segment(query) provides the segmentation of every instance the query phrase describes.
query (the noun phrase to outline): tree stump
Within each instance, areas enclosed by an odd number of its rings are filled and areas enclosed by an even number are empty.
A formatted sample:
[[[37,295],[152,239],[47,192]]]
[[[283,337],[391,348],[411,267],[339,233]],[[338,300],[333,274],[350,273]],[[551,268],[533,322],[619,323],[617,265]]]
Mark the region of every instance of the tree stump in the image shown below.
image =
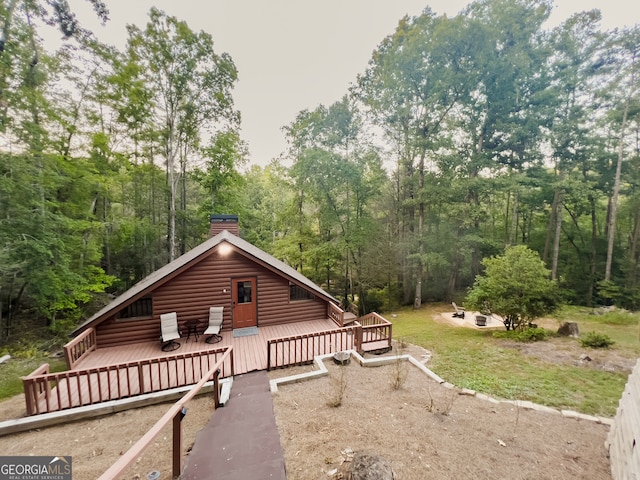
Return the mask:
[[[376,454],[362,453],[358,451],[355,455],[346,475],[347,480],[394,480],[396,477],[388,461]]]
[[[564,322],[560,327],[557,332],[559,335],[575,337],[575,338],[579,337],[579,330],[577,322]]]
[[[350,352],[346,351],[342,351],[334,354],[333,358],[335,363],[343,366],[349,364],[351,359]]]

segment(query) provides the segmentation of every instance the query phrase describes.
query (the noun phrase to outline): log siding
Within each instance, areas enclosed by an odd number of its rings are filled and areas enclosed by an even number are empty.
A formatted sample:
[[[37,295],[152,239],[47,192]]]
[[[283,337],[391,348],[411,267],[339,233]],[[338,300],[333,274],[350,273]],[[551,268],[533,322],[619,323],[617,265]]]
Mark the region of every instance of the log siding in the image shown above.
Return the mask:
[[[273,326],[292,322],[307,321],[328,317],[328,300],[317,298],[306,300],[289,301],[289,280],[237,251],[224,256],[218,250],[214,250],[198,262],[183,270],[150,293],[153,303],[153,318],[117,319],[117,312],[110,318],[96,326],[97,346],[100,348],[158,340],[160,335],[160,314],[175,311],[178,316],[180,327],[184,330],[184,323],[190,320],[207,321],[209,306],[224,306],[223,331],[232,330],[231,282],[233,278],[248,277],[256,277],[256,297],[258,313],[258,326]]]

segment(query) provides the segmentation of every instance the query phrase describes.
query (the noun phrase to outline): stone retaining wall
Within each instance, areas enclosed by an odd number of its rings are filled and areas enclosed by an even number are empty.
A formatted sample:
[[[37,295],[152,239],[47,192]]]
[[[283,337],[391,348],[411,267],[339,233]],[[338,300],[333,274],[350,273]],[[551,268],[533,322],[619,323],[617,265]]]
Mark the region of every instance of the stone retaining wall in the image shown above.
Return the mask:
[[[640,358],[630,375],[618,407],[614,421],[610,429],[607,441],[610,455],[611,471],[614,480],[639,479],[640,475]]]

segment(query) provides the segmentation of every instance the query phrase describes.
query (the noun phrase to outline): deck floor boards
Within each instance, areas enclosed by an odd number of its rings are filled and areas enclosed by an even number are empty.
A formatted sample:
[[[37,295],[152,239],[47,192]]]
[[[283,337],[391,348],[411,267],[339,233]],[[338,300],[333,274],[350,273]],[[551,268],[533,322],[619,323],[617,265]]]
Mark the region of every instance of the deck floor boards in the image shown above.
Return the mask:
[[[258,334],[233,338],[233,331],[225,331],[221,333],[222,341],[214,344],[205,343],[206,336],[199,334],[197,340],[193,335],[190,339],[183,338],[179,340],[181,344],[180,348],[172,352],[163,352],[160,348],[160,342],[149,342],[97,349],[80,362],[74,369],[78,370],[103,367],[107,365],[159,358],[181,353],[201,352],[231,345],[234,349],[234,371],[236,375],[256,370],[263,370],[267,368],[267,356],[266,347],[268,339],[298,335],[336,328],[335,323],[328,319],[302,322],[258,328]]]

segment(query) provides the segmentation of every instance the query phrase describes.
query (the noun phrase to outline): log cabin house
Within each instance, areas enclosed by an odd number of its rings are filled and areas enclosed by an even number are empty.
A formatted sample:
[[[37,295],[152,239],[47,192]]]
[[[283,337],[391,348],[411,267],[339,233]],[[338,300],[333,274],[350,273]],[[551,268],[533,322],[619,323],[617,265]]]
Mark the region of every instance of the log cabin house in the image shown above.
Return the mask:
[[[160,314],[176,311],[181,332],[187,332],[187,325],[195,321],[206,322],[211,306],[223,306],[223,332],[252,327],[263,327],[328,318],[329,303],[338,306],[340,302],[291,267],[240,238],[238,234],[237,217],[230,215],[213,215],[210,238],[187,253],[153,273],[114,300],[82,324],[73,333],[74,337],[89,328],[95,328],[97,348],[158,340],[160,333]]]
[[[312,362],[316,355],[352,349],[363,351],[390,349],[392,333],[391,323],[376,313],[358,317],[341,309],[339,301],[293,268],[239,237],[237,215],[211,215],[210,238],[139,282],[81,324],[72,334],[76,337],[63,348],[69,371],[49,374],[48,365],[44,365],[23,379],[28,415],[42,413],[164,390],[197,383],[205,372],[223,357],[221,376],[226,377],[251,371],[269,369]],[[161,314],[176,312],[181,336],[178,350],[165,353],[161,348]],[[209,307],[223,307],[223,319],[220,342],[213,344],[205,343],[203,333],[208,324]]]

